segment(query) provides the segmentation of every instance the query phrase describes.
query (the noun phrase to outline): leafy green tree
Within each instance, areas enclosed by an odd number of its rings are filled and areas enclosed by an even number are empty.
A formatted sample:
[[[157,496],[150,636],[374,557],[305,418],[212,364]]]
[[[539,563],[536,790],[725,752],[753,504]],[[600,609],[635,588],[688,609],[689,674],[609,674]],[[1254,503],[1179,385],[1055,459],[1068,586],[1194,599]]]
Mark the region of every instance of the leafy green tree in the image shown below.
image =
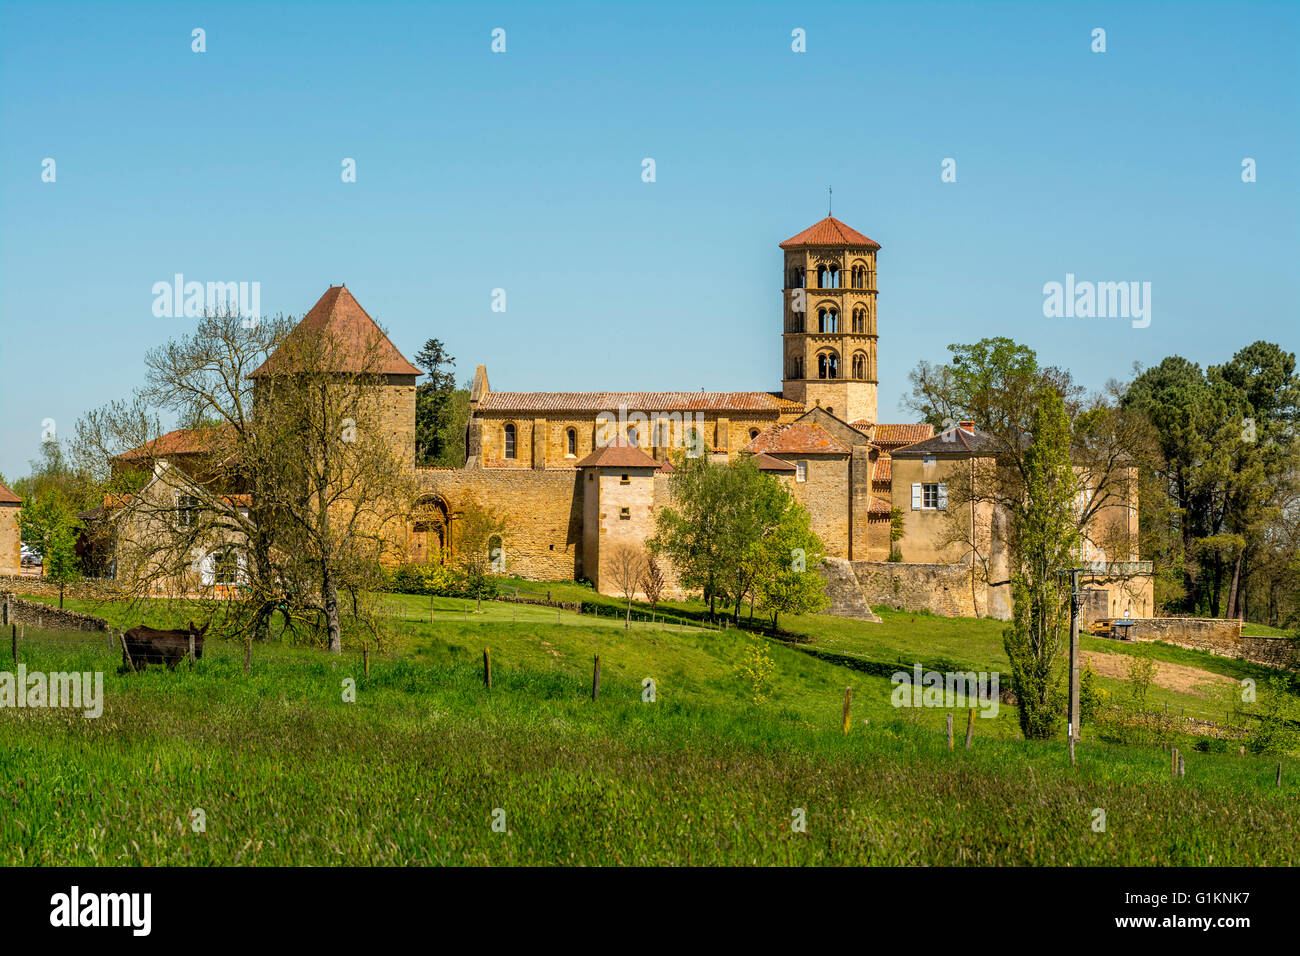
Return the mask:
[[[60,489],[46,485],[40,498],[30,493],[19,513],[18,520],[22,540],[42,558],[42,569],[44,576],[58,584],[60,591],[60,608],[63,604],[65,587],[79,577],[79,564],[76,552],[76,545],[80,524],[71,504]]]
[[[1182,594],[1172,605],[1173,609],[1193,613],[1245,617],[1251,574],[1257,564],[1285,577],[1290,560],[1287,530],[1293,524],[1297,486],[1297,408],[1300,398],[1295,355],[1261,340],[1237,352],[1230,361],[1202,372],[1199,366],[1175,355],[1138,375],[1123,393],[1121,405],[1147,414],[1158,438],[1162,458],[1153,469],[1156,493],[1144,496],[1141,519],[1146,533],[1176,527],[1177,561],[1182,567]]]
[[[59,588],[59,607],[63,608],[65,588],[80,577],[79,561],[76,552],[76,526],[72,524],[62,524],[55,529],[47,544],[43,567],[44,576],[57,584]]]
[[[415,364],[425,370],[428,380],[416,387],[416,456],[418,464],[458,467],[464,463],[465,428],[468,420],[468,388],[456,386],[454,369],[455,359],[447,353],[445,345],[439,339],[431,338],[415,356]]]
[[[806,510],[791,500],[789,506],[783,510],[777,525],[764,539],[764,548],[767,554],[767,572],[759,578],[756,587],[757,603],[764,612],[771,614],[772,625],[775,630],[781,613],[802,614],[815,612],[826,606],[825,583],[817,569],[825,559],[822,543],[810,527],[810,519]]]
[[[1051,387],[1042,388],[1031,422],[1032,439],[1025,453],[1025,498],[1011,509],[1010,531],[1016,563],[1012,576],[1014,611],[1012,626],[1004,631],[1004,646],[1010,660],[1012,680],[1017,699],[1020,725],[1026,739],[1048,739],[1055,733],[1062,629],[1068,622],[1066,603],[1068,588],[1058,571],[1070,566],[1080,539],[1075,515],[1076,483],[1070,457],[1070,430],[1062,397]]]
[[[676,566],[683,587],[701,589],[714,617],[718,599],[732,605],[732,619],[738,622],[743,602],[749,597],[752,606],[770,598],[776,603],[764,605],[768,611],[797,610],[814,605],[822,584],[815,570],[821,561],[821,545],[808,528],[808,516],[778,480],[760,471],[751,456],[743,456],[729,464],[710,462],[707,458],[678,456],[669,487],[672,505],[656,511],[656,533],[648,543],[653,552],[665,555]],[[803,552],[798,571],[793,571],[792,552]]]
[[[647,544],[652,553],[665,555],[678,571],[680,584],[687,589],[700,589],[709,606],[710,618],[714,618],[717,599],[722,592],[722,579],[727,562],[734,560],[738,550],[731,510],[736,506],[727,477],[727,466],[711,463],[705,456],[693,457],[678,454],[674,460],[675,469],[669,481],[669,493],[674,504],[656,511],[656,532]]]
[[[963,421],[972,421],[1002,445],[1002,450],[1019,458],[1023,450],[1021,436],[1030,428],[1038,396],[1045,387],[1056,390],[1071,411],[1076,406],[1082,389],[1074,384],[1068,370],[1042,366],[1033,350],[1006,337],[991,337],[972,344],[952,344],[947,347],[953,358],[947,365],[936,365],[923,361],[908,375],[913,389],[905,404],[919,413],[939,431]]]

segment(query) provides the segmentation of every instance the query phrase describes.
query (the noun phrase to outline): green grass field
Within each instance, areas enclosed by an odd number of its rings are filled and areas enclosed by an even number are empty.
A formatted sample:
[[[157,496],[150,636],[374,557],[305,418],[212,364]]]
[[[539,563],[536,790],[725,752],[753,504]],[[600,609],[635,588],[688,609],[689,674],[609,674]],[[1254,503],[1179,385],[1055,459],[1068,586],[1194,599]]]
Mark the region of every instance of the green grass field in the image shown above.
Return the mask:
[[[816,656],[989,669],[1005,667],[998,623],[886,612],[880,625],[816,616],[782,622],[806,641],[793,647],[733,630],[639,624],[530,606],[433,600],[385,594],[395,634],[365,678],[359,653],[337,656],[274,642],[254,647],[252,676],[243,676],[243,646],[213,640],[196,668],[117,675],[119,658],[100,637],[70,641],[29,630],[19,656],[29,670],[105,670],[105,711],[97,721],[64,710],[0,710],[0,864],[972,864],[1295,865],[1300,760],[1282,760],[1283,787],[1274,787],[1277,759],[1186,751],[1187,776],[1172,781],[1167,751],[1083,740],[1077,767],[1069,767],[1064,744],[1017,741],[1013,708],[976,722],[974,747],[964,751],[965,710],[957,706],[957,746],[947,750],[944,709],[895,709],[889,680]],[[1238,676],[1247,664],[1156,646],[1157,658]],[[772,660],[770,687],[761,703],[739,668],[758,647]],[[140,622],[119,606],[67,602],[122,626]],[[557,599],[614,602],[573,584],[553,586]],[[844,687],[853,686],[852,732],[839,730]],[[483,647],[491,647],[495,679],[490,692],[481,680]],[[601,697],[591,701],[593,656],[602,663]],[[181,609],[157,605],[148,622],[159,626]],[[642,701],[644,677],[656,679],[657,701]],[[191,812],[200,807],[207,830],[194,833]],[[343,701],[346,679],[356,681],[356,702]],[[791,828],[798,810],[807,818],[805,833]],[[1096,641],[1099,652],[1118,653],[1115,642]],[[1182,692],[1179,706],[1194,706],[1198,695]],[[507,832],[492,829],[499,809]]]

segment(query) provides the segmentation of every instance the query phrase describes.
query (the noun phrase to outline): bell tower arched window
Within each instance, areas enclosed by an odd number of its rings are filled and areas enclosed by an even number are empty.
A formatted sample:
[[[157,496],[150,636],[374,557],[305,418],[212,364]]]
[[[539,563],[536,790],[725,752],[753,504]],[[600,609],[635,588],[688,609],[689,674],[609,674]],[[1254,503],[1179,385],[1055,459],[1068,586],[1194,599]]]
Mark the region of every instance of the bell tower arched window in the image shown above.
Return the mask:
[[[839,377],[838,372],[838,356],[836,352],[831,351],[818,354],[818,377],[821,379],[836,379]]]
[[[836,333],[838,330],[838,310],[832,307],[824,307],[819,309],[818,316],[818,331],[821,333]]]

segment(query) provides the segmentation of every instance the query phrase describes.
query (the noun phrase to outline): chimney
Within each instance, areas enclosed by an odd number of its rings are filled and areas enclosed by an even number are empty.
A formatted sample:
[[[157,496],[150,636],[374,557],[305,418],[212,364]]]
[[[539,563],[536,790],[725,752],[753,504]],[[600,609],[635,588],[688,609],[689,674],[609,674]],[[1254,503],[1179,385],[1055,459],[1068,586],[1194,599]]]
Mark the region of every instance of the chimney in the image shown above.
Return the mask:
[[[975,423],[972,421],[963,421],[959,423],[959,427],[966,432],[973,433],[975,429]]]

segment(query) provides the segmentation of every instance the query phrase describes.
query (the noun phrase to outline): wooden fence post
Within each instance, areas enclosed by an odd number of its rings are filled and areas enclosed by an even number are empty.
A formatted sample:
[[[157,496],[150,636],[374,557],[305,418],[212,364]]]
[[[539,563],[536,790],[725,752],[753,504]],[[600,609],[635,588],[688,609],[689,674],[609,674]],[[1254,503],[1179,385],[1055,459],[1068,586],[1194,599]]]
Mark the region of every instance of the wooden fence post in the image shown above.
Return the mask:
[[[12,656],[14,664],[16,665],[18,660],[18,630],[16,624],[11,624]]]
[[[1277,767],[1276,782],[1276,787],[1281,787],[1282,765],[1279,760]]]
[[[1171,776],[1176,779],[1177,775],[1178,761],[1178,750],[1176,747],[1171,749]]]
[[[492,687],[492,680],[490,650],[486,647],[483,654],[485,687],[490,691]]]
[[[842,730],[844,735],[848,734],[850,730],[851,720],[851,710],[852,688],[846,686],[844,693],[842,721]]]
[[[947,715],[946,723],[947,727],[947,744],[950,751],[954,749],[953,724],[953,715],[950,711]]]
[[[598,653],[594,658],[592,697],[593,702],[597,700],[599,692],[601,667]]]
[[[1178,775],[1180,778],[1185,777],[1185,762],[1182,754],[1180,752],[1178,759]]]
[[[972,749],[975,712],[973,708],[968,708],[968,723],[965,744],[965,749],[968,750]]]
[[[192,670],[194,665],[195,657],[195,639],[193,633],[191,632],[188,638],[188,667]]]
[[[134,673],[136,669],[126,641],[124,632],[119,631],[119,636],[126,660],[130,671]]]
[[[369,653],[367,644],[363,643],[363,656],[364,676],[368,681],[370,668],[369,665]]]

